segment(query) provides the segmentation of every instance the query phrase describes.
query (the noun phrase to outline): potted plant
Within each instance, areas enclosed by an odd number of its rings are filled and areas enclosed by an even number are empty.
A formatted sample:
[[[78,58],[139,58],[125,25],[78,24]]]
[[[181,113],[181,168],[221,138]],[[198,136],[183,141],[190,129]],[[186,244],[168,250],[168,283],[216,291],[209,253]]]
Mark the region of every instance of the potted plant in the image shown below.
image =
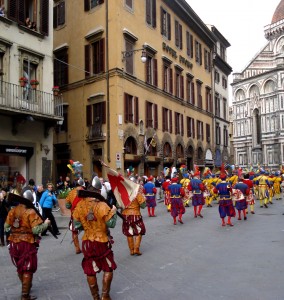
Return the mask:
[[[57,196],[58,203],[60,210],[61,215],[64,216],[71,216],[71,212],[70,210],[66,208],[66,198],[68,194],[69,194],[71,190],[70,188],[68,188],[60,190]]]
[[[39,81],[35,79],[34,79],[30,81],[30,83],[32,87],[32,89],[36,89],[38,84],[39,84]]]
[[[21,87],[25,87],[25,86],[28,81],[26,77],[21,77],[19,80],[20,85]]]
[[[60,91],[59,86],[54,86],[52,90],[55,96],[58,96],[59,92]]]

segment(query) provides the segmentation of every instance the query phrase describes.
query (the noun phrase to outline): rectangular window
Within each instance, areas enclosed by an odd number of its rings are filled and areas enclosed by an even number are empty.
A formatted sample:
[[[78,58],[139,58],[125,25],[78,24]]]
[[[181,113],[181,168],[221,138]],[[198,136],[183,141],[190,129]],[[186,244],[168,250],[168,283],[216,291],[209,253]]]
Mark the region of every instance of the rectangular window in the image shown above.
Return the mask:
[[[25,26],[30,29],[35,31],[39,31],[42,35],[48,36],[49,22],[49,0],[40,0],[42,1],[34,0],[10,0],[8,6],[7,17],[12,20],[23,26]]]
[[[219,94],[215,94],[215,116],[220,117],[220,103]]]
[[[156,59],[149,55],[147,55],[146,66],[146,81],[147,83],[152,85],[157,86],[158,84],[157,63],[157,59]]]
[[[183,118],[183,114],[182,114],[175,112],[175,133],[176,135],[179,134],[183,136],[184,134],[184,129]]]
[[[206,109],[208,112],[212,112],[212,101],[211,92],[210,88],[206,87]]]
[[[54,85],[57,86],[62,86],[68,84],[68,49],[62,49],[64,50],[56,51],[54,54]]]
[[[87,11],[88,11],[93,8],[98,6],[99,5],[104,3],[104,0],[84,0],[84,10]]]
[[[169,40],[171,40],[171,17],[169,13],[161,7],[161,34]]]
[[[214,77],[215,83],[219,83],[220,81],[220,76],[219,72],[215,70]]]
[[[187,117],[187,137],[190,137],[195,138],[195,120],[192,118],[191,117]]]
[[[222,75],[222,87],[225,89],[227,89],[227,80],[224,75],[223,77]]]
[[[210,124],[206,124],[206,142],[210,143],[211,139],[210,126]]]
[[[223,100],[223,118],[227,120],[227,101],[224,97]]]
[[[172,130],[172,111],[164,107],[162,109],[162,123],[163,121],[162,130],[165,131],[170,132],[171,134]]]
[[[195,61],[200,65],[202,65],[202,46],[196,39],[195,41]]]
[[[146,0],[146,20],[147,24],[153,27],[154,28],[156,28],[156,0]]]
[[[175,45],[180,49],[182,49],[182,26],[176,19],[175,21]]]
[[[206,71],[211,72],[211,59],[210,52],[205,49],[204,52],[204,66],[205,70],[208,70]]]
[[[197,106],[202,109],[203,108],[202,103],[202,83],[198,81],[196,82],[197,86]]]
[[[138,125],[139,121],[139,108],[138,97],[135,97],[126,93],[124,95],[124,119],[125,123],[134,123],[132,124]]]
[[[146,101],[146,126],[147,128],[152,127],[150,128],[158,129],[158,117],[157,104],[152,103],[148,101]]]
[[[130,55],[125,57],[125,71],[130,74],[133,75],[134,75],[134,56],[132,55]],[[129,51],[130,52],[134,50],[134,46],[133,42],[132,42],[127,39],[125,39],[125,51]]]
[[[187,30],[186,35],[186,39],[187,51],[187,55],[191,58],[193,58],[193,37]]]
[[[88,77],[91,75],[97,74],[101,73],[105,71],[105,38],[98,40],[91,43],[87,45],[85,45],[85,76]]]
[[[181,72],[177,69],[176,68],[175,81],[175,96],[179,98],[184,98],[184,78],[181,74]]]
[[[224,146],[226,146],[227,148],[228,144],[228,131],[227,126],[224,126],[223,132]]]
[[[201,121],[197,121],[197,139],[203,140],[204,138],[203,126],[203,122]]]
[[[103,134],[102,125],[106,123],[106,103],[105,101],[97,103],[93,104],[91,104],[86,106],[86,126],[89,127],[89,137],[90,139],[95,138],[99,138],[103,137]]]
[[[163,65],[163,90],[168,93],[173,93],[173,72],[169,65],[165,63]]]
[[[125,0],[125,5],[132,10],[133,8],[133,0]]]
[[[195,99],[194,86],[193,77],[191,76],[187,76],[186,79],[186,101],[191,104],[194,105],[195,105]]]
[[[216,123],[216,127],[215,131],[216,130],[215,134],[216,138],[216,144],[219,145],[220,145],[221,141],[221,131],[220,124],[218,123]]]
[[[53,28],[56,28],[65,24],[65,1],[61,1],[53,7]]]

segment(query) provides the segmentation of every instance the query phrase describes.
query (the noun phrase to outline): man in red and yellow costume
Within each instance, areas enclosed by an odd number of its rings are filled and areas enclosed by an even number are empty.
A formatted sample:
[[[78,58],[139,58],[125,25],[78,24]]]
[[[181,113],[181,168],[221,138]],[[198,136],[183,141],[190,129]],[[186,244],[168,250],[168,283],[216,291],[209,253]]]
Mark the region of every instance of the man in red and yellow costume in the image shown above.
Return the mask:
[[[75,188],[70,191],[66,198],[66,208],[70,209],[71,211],[70,228],[72,232],[72,238],[74,243],[75,249],[76,254],[80,254],[81,252],[79,240],[78,235],[78,230],[74,227],[73,213],[77,205],[82,198],[79,198],[77,194],[78,190],[80,190],[84,189],[85,183],[83,179],[81,178],[79,178],[76,185],[77,185]]]
[[[142,216],[140,210],[140,208],[144,209],[146,206],[146,199],[143,193],[143,186],[140,186],[139,191],[136,197],[127,208],[123,210],[122,214],[124,218],[122,226],[122,230],[123,234],[127,237],[128,244],[130,251],[130,255],[135,255],[139,256],[143,254],[140,251],[140,246],[143,234],[145,236],[146,231]]]
[[[96,198],[83,198],[77,205],[74,211],[73,215],[75,227],[79,230],[84,229],[84,234],[82,238],[82,250],[84,257],[82,261],[82,267],[84,272],[87,276],[87,280],[93,299],[99,300],[97,299],[107,300],[111,299],[109,294],[114,271],[117,267],[115,262],[110,240],[108,236],[108,228],[115,228],[117,215],[115,206],[110,207],[104,202],[97,199],[103,196],[99,194],[102,186],[98,177],[95,177],[92,183],[97,195]],[[100,299],[96,275],[96,274],[102,271],[104,272],[103,277],[102,297]]]
[[[37,255],[39,243],[38,235],[47,229],[51,221],[47,218],[43,223],[43,219],[36,213],[35,209],[29,208],[24,204],[19,203],[16,207],[9,211],[5,224],[5,231],[10,232],[9,239],[10,243],[9,250],[12,261],[17,268],[18,276],[22,284],[22,293],[21,300],[27,299],[29,300],[38,298],[30,295],[30,291],[32,284],[33,275],[37,269]],[[25,197],[27,201],[33,201],[33,196],[30,191],[26,191]]]

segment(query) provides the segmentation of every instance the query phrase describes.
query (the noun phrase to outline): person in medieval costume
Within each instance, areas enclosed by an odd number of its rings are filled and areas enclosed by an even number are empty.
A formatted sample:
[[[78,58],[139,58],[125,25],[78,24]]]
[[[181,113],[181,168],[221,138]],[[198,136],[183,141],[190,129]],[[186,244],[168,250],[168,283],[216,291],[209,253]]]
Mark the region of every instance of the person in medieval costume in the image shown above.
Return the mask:
[[[37,297],[30,295],[31,286],[32,286],[33,275],[37,270],[37,255],[39,244],[39,234],[46,230],[50,224],[50,220],[46,219],[44,223],[42,218],[36,210],[25,203],[27,201],[32,203],[34,199],[31,191],[27,190],[23,196],[23,200],[20,196],[15,196],[20,200],[18,205],[9,211],[4,227],[6,232],[9,232],[9,251],[13,264],[17,267],[18,276],[22,285],[22,294],[21,299],[37,299]]]
[[[66,198],[66,208],[71,210],[71,216],[70,220],[69,227],[72,232],[72,237],[74,244],[75,248],[75,252],[76,254],[80,254],[81,252],[79,240],[78,235],[78,230],[74,227],[73,213],[77,205],[82,198],[78,197],[77,193],[79,189],[80,190],[84,189],[85,185],[84,179],[80,178],[79,178],[76,183],[76,187],[70,191]]]
[[[181,174],[183,178],[180,181],[180,183],[182,186],[184,190],[185,194],[183,200],[184,205],[185,207],[189,207],[189,203],[191,199],[192,195],[189,190],[188,187],[190,183],[189,176],[190,175],[186,172]]]
[[[167,176],[166,175],[165,180],[162,185],[162,188],[164,192],[164,203],[167,207],[167,211],[170,212],[171,206],[170,196],[170,192],[168,191],[168,187],[171,183],[170,176]]]
[[[253,182],[250,178],[250,177],[255,174],[251,171],[251,172],[244,174],[243,184],[244,182],[249,188],[249,194],[246,198],[247,204],[247,208],[246,213],[248,213],[248,207],[250,208],[250,212],[251,214],[255,214],[254,210],[255,198],[253,187]]]
[[[113,272],[117,267],[116,262],[115,264],[111,243],[108,236],[108,228],[115,228],[117,215],[115,206],[110,207],[104,201],[100,201],[102,197],[100,193],[102,186],[98,177],[94,177],[92,183],[94,194],[97,194],[92,198],[83,198],[77,205],[73,213],[75,228],[79,230],[84,230],[84,234],[82,238],[82,250],[84,257],[82,261],[82,268],[87,277],[87,280],[93,299],[100,300],[110,300],[110,293],[111,284],[113,277]],[[103,276],[102,297],[99,296],[99,289],[96,276],[100,271],[104,272]]]
[[[232,226],[234,226],[233,225],[230,218],[235,217],[235,209],[233,205],[232,196],[232,188],[230,183],[226,182],[226,179],[227,175],[225,171],[224,167],[222,164],[221,169],[220,176],[219,176],[222,181],[215,186],[214,190],[217,194],[218,192],[219,200],[218,202],[219,206],[219,211],[220,217],[222,220],[222,226],[226,226],[226,219],[225,221],[226,216],[228,217],[227,224],[227,225]]]
[[[195,169],[195,173],[193,174],[193,178],[192,178],[188,187],[190,191],[192,191],[193,194],[192,199],[192,203],[194,210],[194,217],[196,218],[198,216],[202,218],[203,218],[203,215],[201,213],[203,206],[205,203],[205,201],[203,193],[205,191],[205,187],[200,178],[200,172],[198,166],[196,166]],[[197,209],[198,207],[198,211]]]
[[[204,198],[205,198],[205,202],[207,205],[207,207],[212,207],[212,204],[211,204],[214,198],[213,195],[214,194],[210,191],[213,189],[212,180],[212,175],[211,170],[207,167],[206,167],[203,173],[203,181],[202,181],[205,187]]]
[[[184,190],[181,184],[178,183],[178,179],[179,178],[175,177],[171,179],[171,183],[168,187],[168,190],[170,194],[171,204],[171,217],[172,215],[174,221],[174,225],[176,225],[176,219],[178,216],[178,222],[182,224],[183,224],[182,217],[182,216],[185,212],[185,208],[183,204],[183,198],[185,194]]]
[[[157,191],[153,182],[153,177],[152,175],[148,177],[147,181],[148,182],[144,184],[144,193],[146,197],[146,203],[148,210],[148,216],[151,217],[155,217],[155,208],[157,204],[156,203],[156,196],[155,198],[156,191]]]
[[[238,212],[238,220],[241,220],[241,214],[243,211],[244,220],[247,220],[246,212],[247,206],[247,202],[246,198],[247,198],[250,192],[249,186],[245,183],[243,181],[243,177],[241,176],[238,181],[236,185],[233,188],[233,193],[235,197],[236,203],[236,208]]]
[[[275,178],[273,186],[274,188],[275,196],[276,200],[281,200],[281,186],[282,180],[281,176],[280,171],[276,171],[278,172],[275,172]]]
[[[135,199],[123,210],[122,214],[124,217],[122,225],[122,232],[127,238],[129,248],[130,252],[130,255],[134,255],[139,256],[143,254],[140,251],[140,247],[142,236],[146,234],[146,230],[140,210],[142,208],[143,210],[146,206],[146,199],[143,192],[143,187],[140,185],[138,193]]]
[[[255,178],[255,180],[258,184],[258,192],[260,204],[261,209],[263,206],[263,204],[265,208],[268,208],[267,203],[268,205],[268,189],[270,185],[267,174],[266,174],[265,170],[261,169],[260,171],[260,175]]]

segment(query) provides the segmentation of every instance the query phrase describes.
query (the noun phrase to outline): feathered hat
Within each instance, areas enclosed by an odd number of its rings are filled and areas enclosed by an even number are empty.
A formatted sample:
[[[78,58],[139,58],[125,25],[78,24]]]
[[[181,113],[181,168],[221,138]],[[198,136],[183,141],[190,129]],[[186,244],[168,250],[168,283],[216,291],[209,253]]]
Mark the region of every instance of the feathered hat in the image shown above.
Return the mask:
[[[224,163],[222,163],[220,170],[220,177],[219,175],[220,179],[224,180],[222,179],[226,179],[227,175],[226,171],[225,170]]]
[[[199,167],[196,165],[194,165],[194,172],[193,177],[201,176],[200,175]]]

